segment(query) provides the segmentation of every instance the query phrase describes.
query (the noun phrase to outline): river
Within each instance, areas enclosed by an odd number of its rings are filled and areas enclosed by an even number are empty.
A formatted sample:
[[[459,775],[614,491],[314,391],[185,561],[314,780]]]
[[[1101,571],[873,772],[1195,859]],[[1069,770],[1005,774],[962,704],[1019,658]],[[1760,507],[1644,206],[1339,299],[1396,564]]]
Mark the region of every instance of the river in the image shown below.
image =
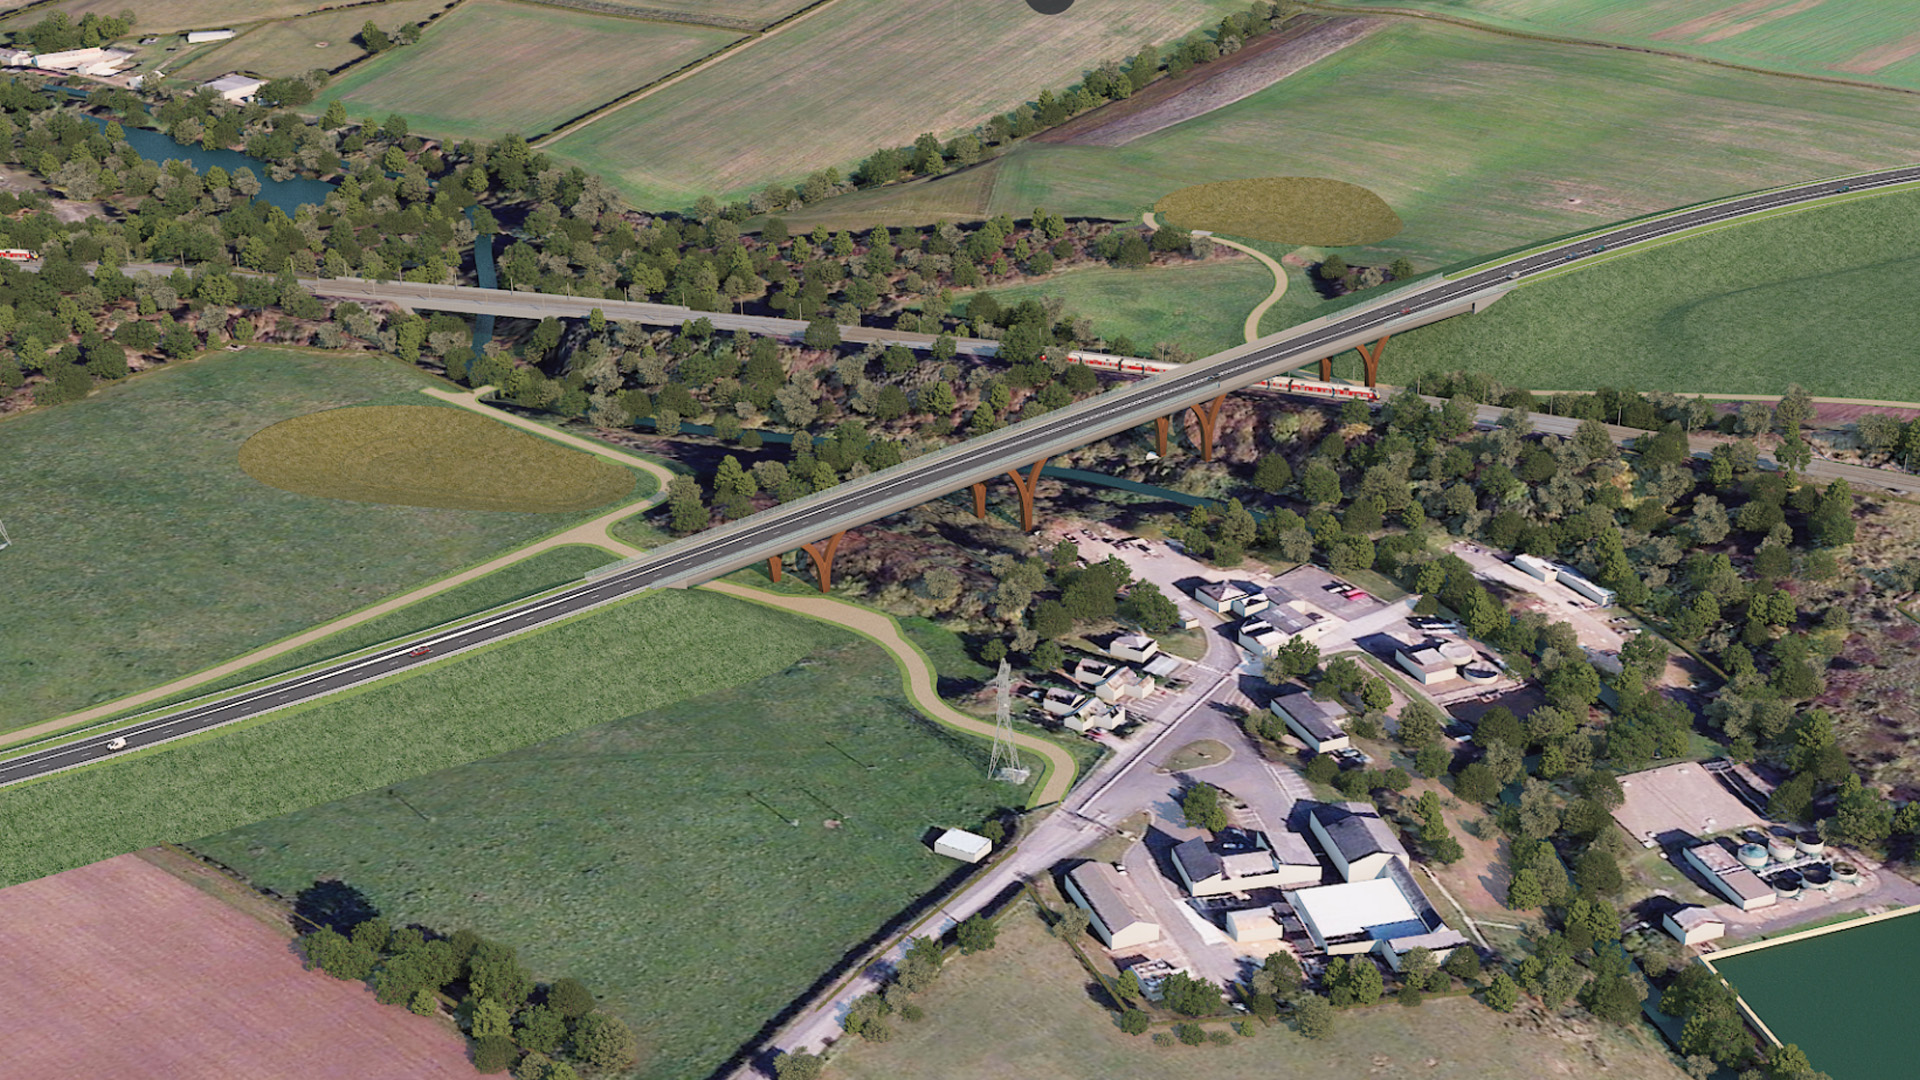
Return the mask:
[[[251,169],[262,185],[256,199],[277,207],[292,218],[303,204],[322,204],[335,185],[323,181],[301,177],[280,181],[270,179],[270,164],[240,152],[222,149],[209,150],[177,142],[163,132],[146,128],[125,127],[126,141],[144,158],[155,163],[183,159],[202,175],[216,165],[231,174],[242,167]],[[86,117],[104,129],[106,121],[96,117]]]

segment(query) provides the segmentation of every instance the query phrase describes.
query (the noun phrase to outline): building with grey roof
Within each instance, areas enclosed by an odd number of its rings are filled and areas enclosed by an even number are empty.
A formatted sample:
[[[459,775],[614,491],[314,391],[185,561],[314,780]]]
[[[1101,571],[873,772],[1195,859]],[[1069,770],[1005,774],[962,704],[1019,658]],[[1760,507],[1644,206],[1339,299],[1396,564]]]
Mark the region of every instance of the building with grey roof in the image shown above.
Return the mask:
[[[1242,893],[1265,888],[1291,888],[1318,882],[1323,874],[1319,862],[1310,858],[1304,863],[1293,857],[1284,862],[1275,852],[1267,834],[1255,831],[1226,830],[1211,843],[1203,838],[1190,839],[1174,847],[1172,860],[1177,873],[1189,893],[1197,897]]]
[[[1373,804],[1361,802],[1346,802],[1315,807],[1309,818],[1310,827],[1345,880],[1352,881],[1372,879],[1386,874],[1390,865],[1396,862],[1403,868],[1409,863],[1409,855],[1389,824],[1382,819]]]
[[[1295,683],[1282,688],[1269,707],[1315,754],[1343,749],[1352,745],[1344,727],[1349,714],[1339,703],[1315,699],[1306,688]]]
[[[1148,920],[1141,913],[1148,910],[1125,880],[1111,865],[1101,862],[1085,862],[1066,873],[1062,888],[1070,900],[1088,912],[1090,929],[1110,949],[1127,949],[1159,940],[1161,932],[1158,924]]]

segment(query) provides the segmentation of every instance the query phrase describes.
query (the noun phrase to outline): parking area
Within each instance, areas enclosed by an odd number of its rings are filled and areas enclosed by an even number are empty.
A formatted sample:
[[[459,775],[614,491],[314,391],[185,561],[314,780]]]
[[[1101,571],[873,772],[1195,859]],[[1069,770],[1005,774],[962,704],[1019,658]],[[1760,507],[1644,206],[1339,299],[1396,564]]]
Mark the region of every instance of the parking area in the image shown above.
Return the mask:
[[[1454,544],[1449,550],[1467,562],[1476,576],[1520,595],[1522,608],[1543,612],[1556,621],[1564,621],[1572,626],[1591,663],[1604,670],[1619,671],[1618,655],[1627,635],[1638,632],[1638,621],[1618,609],[1601,607],[1562,584],[1542,581],[1510,563],[1504,555],[1474,544],[1462,542]]]

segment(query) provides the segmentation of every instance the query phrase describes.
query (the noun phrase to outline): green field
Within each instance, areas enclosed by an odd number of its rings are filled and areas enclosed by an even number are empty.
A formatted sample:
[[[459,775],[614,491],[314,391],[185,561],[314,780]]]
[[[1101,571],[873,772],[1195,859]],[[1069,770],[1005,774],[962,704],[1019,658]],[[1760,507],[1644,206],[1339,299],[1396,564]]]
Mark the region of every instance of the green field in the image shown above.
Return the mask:
[[[548,513],[579,512],[634,495],[635,473],[605,459],[528,433],[473,412],[434,405],[405,404],[336,409],[291,418],[257,432],[238,451],[239,466],[257,481],[294,493],[341,500],[456,509]]]
[[[1378,244],[1398,233],[1404,227],[1391,208],[1372,191],[1346,182],[1313,177],[1268,177],[1214,182],[1183,188],[1160,199],[1154,206],[1165,222],[1191,230],[1204,230],[1247,239],[1294,245],[1346,246]]]
[[[1107,339],[1126,334],[1142,351],[1162,342],[1172,342],[1201,357],[1243,343],[1243,322],[1252,308],[1272,290],[1272,275],[1255,261],[1245,257],[1134,270],[1102,267],[1070,270],[1033,283],[989,290],[1004,306],[1045,295],[1064,298],[1066,310],[1091,319],[1095,334]]]
[[[993,951],[953,961],[935,988],[915,998],[928,1014],[920,1023],[894,1022],[895,1038],[884,1046],[844,1039],[828,1073],[837,1080],[1010,1080],[1044,1077],[1054,1080],[1190,1080],[1194,1077],[1327,1079],[1367,1077],[1420,1077],[1432,1080],[1533,1080],[1604,1075],[1615,1080],[1682,1080],[1650,1032],[1603,1027],[1578,1040],[1520,1025],[1469,998],[1432,999],[1417,1009],[1392,1003],[1338,1013],[1333,1036],[1320,1041],[1305,1040],[1284,1027],[1256,1028],[1254,1038],[1233,1037],[1227,1045],[1155,1047],[1146,1036],[1126,1036],[1088,996],[1092,981],[1065,946],[1050,936],[1029,906],[1010,911]]]
[[[1789,73],[1850,79],[1920,89],[1920,32],[1910,0],[1763,0],[1745,3],[1699,0],[1365,0],[1364,6],[1433,13],[1513,30],[1652,48]]]
[[[843,955],[957,868],[924,847],[922,836],[933,825],[974,824],[1019,792],[984,779],[986,744],[947,733],[918,718],[902,696],[899,670],[879,648],[820,623],[771,615],[742,619],[703,652],[656,656],[670,666],[697,654],[779,673],[649,712],[635,700],[634,715],[507,754],[217,835],[192,846],[285,893],[331,875],[364,889],[388,917],[449,929],[466,925],[516,946],[536,973],[581,976],[637,1031],[643,1050],[639,1077],[678,1080],[706,1076]],[[547,677],[579,684],[604,680],[605,658],[581,652],[576,663]],[[696,592],[676,597],[758,609]]]
[[[718,22],[742,22],[756,27],[766,25],[812,4],[818,0],[594,0],[632,11],[642,17],[668,12],[689,15]],[[530,0],[564,6],[567,0]]]
[[[744,194],[777,180],[796,180],[829,165],[846,169],[881,145],[906,145],[924,131],[951,136],[1034,97],[1045,88],[1061,89],[1102,60],[1123,58],[1146,42],[1172,40],[1246,6],[1241,0],[1106,0],[1094,16],[1043,17],[1015,0],[956,0],[905,4],[892,0],[838,0],[832,7],[549,145],[553,157],[601,174],[641,207],[689,205],[701,193]]]
[[[1549,390],[1615,387],[1690,392],[1777,394],[1796,381],[1818,395],[1920,401],[1920,374],[1908,358],[1909,345],[1920,332],[1920,309],[1911,303],[1912,283],[1920,268],[1920,192],[1872,197],[1745,224],[1589,267],[1540,284],[1520,288],[1480,315],[1457,318],[1394,337],[1383,360],[1382,379],[1399,384],[1419,373],[1469,368],[1491,374],[1510,385]],[[1349,375],[1359,365],[1350,355],[1335,363]]]
[[[277,490],[247,477],[235,460],[240,446],[259,429],[294,416],[389,397],[425,401],[412,390],[440,382],[394,361],[349,354],[323,355],[254,349],[160,369],[102,389],[83,402],[30,412],[0,424],[0,458],[8,467],[0,514],[15,542],[0,555],[0,626],[6,630],[0,656],[0,730],[110,700],[184,675],[552,533],[579,516],[416,508],[315,498]]]
[[[0,885],[17,883],[164,841],[178,841],[225,830],[495,755],[782,670],[826,641],[819,624],[711,594],[666,590],[492,649],[438,662],[410,675],[100,765],[0,790],[0,818],[9,824],[0,841]],[[736,647],[742,636],[757,642],[754,651]]]
[[[189,30],[228,28],[243,24],[297,15],[337,4],[339,0],[137,0],[53,0],[53,3],[36,4],[31,10],[2,26],[0,30],[12,30],[37,23],[56,10],[66,12],[75,23],[87,13],[114,16],[131,9],[137,15],[132,37]],[[20,7],[25,3],[0,4],[5,9]]]
[[[390,34],[406,23],[419,23],[450,6],[449,0],[388,0],[377,5],[356,5],[339,10],[322,11],[296,18],[280,18],[245,28],[234,39],[198,54],[184,67],[167,66],[180,78],[205,81],[231,71],[245,71],[264,76],[297,76],[315,68],[337,68],[367,55],[353,39],[369,20]],[[144,12],[136,30],[144,30],[147,22]]]
[[[1912,972],[1920,959],[1920,918],[1908,915],[1714,960],[1714,965],[1781,1042],[1798,1044],[1816,1070],[1847,1080],[1905,1080],[1913,1075],[1912,1047],[1906,1032],[1891,1020],[1916,1003]]]
[[[908,192],[919,207],[938,207],[943,186],[953,184],[953,208],[1027,216],[1036,205],[1065,214],[1132,220],[1164,195],[1196,183],[1256,176],[1317,176],[1354,182],[1380,194],[1405,223],[1405,231],[1381,244],[1342,251],[1349,262],[1382,262],[1405,255],[1423,270],[1648,213],[1783,183],[1920,160],[1920,110],[1891,106],[1884,92],[1816,84],[1626,52],[1513,40],[1478,30],[1400,23],[1250,97],[1116,148],[1025,142],[995,164],[986,206],[979,207],[981,181],[964,173]],[[855,196],[870,212],[884,209],[890,189]],[[790,219],[811,226],[804,212]]]
[[[355,118],[401,113],[416,132],[446,138],[495,138],[508,133],[535,135],[709,54],[739,37],[733,32],[683,23],[653,22],[498,0],[471,0],[430,26],[415,45],[397,49],[357,66],[329,85],[309,110],[315,112],[337,97]]]

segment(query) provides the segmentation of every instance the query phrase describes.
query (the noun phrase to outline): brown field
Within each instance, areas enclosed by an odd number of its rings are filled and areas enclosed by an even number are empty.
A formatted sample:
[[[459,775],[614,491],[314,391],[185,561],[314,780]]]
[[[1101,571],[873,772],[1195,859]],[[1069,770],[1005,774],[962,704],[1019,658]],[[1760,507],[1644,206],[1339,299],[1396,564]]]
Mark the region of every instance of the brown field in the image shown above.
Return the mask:
[[[762,27],[812,4],[818,0],[597,0],[627,9],[638,15],[668,14],[689,16],[723,25],[736,21]],[[565,6],[569,0],[533,0]]]
[[[1835,70],[1855,74],[1874,74],[1886,67],[1920,54],[1920,33],[1915,33],[1893,42],[1868,48],[1840,63],[1835,65]]]
[[[218,886],[198,888],[137,855],[125,855],[0,891],[0,1029],[10,1032],[6,1075],[57,1078],[111,1078],[344,1080],[472,1078],[463,1039],[449,1024],[378,1004],[366,988],[305,971],[285,932],[211,895]]]
[[[175,73],[181,78],[208,80],[230,71],[242,71],[271,76],[300,74],[315,68],[335,69],[367,55],[353,38],[370,19],[389,33],[405,23],[418,23],[451,6],[454,0],[392,0],[386,3],[319,12],[301,17],[281,19],[245,30],[228,42],[201,54]]]

